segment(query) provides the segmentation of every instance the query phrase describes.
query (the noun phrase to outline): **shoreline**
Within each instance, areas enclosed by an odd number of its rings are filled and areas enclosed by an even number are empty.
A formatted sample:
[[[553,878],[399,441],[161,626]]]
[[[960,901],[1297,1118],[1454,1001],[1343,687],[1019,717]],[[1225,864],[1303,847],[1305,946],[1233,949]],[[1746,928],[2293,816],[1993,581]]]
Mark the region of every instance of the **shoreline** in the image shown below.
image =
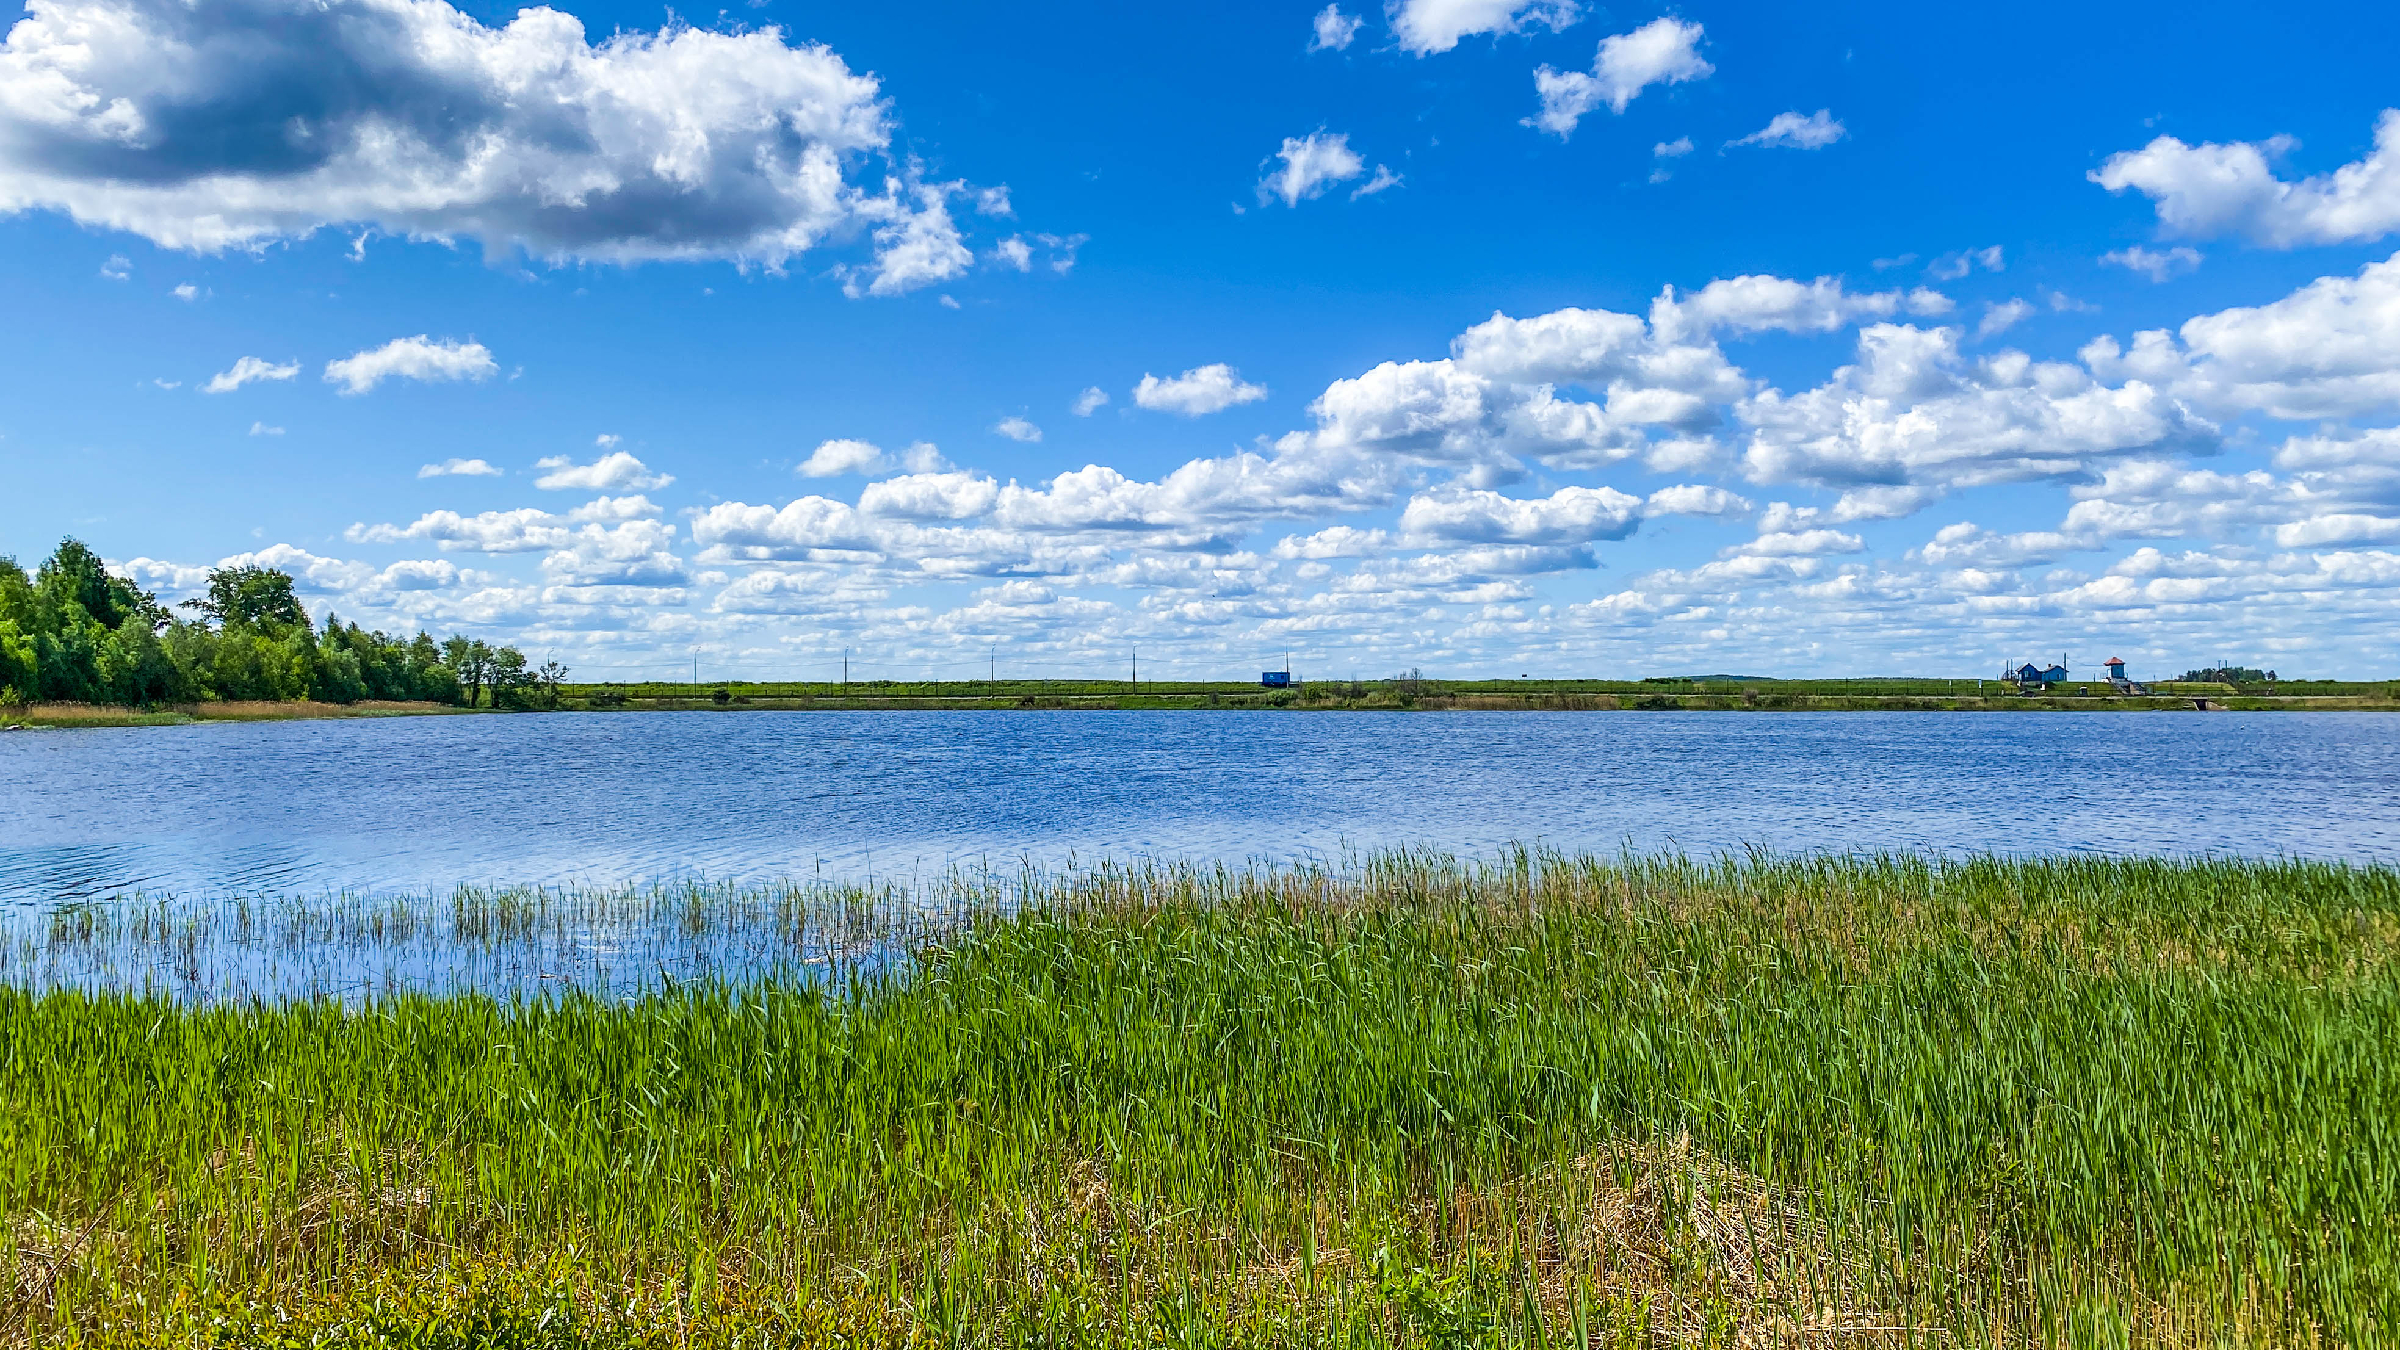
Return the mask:
[[[607,714],[620,712],[927,711],[1645,712],[1657,711],[1764,712],[2152,713],[2157,712],[2400,712],[2400,698],[2351,694],[2273,695],[2222,692],[2139,695],[1992,696],[1920,694],[1617,692],[1448,692],[1315,696],[1309,691],[1113,693],[1078,691],[954,695],[905,693],[729,694],[720,699],[704,692],[634,696],[567,695],[556,708],[521,711]],[[513,710],[381,701],[355,704],[242,702],[187,704],[148,709],[70,704],[35,704],[0,710],[0,730],[189,726],[209,723],[480,715]]]

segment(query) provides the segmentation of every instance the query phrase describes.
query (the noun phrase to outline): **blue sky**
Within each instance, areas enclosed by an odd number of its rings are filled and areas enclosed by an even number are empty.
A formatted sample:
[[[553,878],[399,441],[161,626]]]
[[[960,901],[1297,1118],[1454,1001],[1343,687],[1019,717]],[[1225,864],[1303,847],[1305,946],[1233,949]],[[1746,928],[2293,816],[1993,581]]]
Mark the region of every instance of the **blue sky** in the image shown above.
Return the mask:
[[[824,675],[848,648],[861,675],[1104,673],[1135,643],[1158,675],[1230,675],[1290,658],[1305,674],[1990,673],[2017,659],[2124,655],[2149,674],[2229,658],[2303,675],[2390,674],[2400,558],[2400,119],[2379,146],[2400,16],[2376,6],[2278,23],[2230,6],[2023,8],[2001,22],[1896,6],[1603,8],[1551,0],[1406,0],[1375,6],[745,6],[711,15],[618,6],[529,11],[418,0],[57,0],[24,7],[0,61],[0,547],[30,563],[71,532],[171,600],[224,560],[262,560],[300,575],[314,606],[381,627],[508,638],[592,677]]]

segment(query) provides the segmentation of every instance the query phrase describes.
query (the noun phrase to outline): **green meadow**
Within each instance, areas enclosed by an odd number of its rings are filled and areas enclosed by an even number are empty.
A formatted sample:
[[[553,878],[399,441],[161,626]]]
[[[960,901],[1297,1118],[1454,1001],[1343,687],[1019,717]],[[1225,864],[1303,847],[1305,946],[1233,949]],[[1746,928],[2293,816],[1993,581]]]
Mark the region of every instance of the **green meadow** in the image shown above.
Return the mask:
[[[792,959],[775,974],[513,998],[413,993],[300,1001],[17,988],[0,993],[0,1208],[9,1224],[0,1336],[27,1346],[676,1347],[2390,1345],[2400,1320],[2400,871],[2307,862],[1516,855],[1482,863],[1397,853],[1339,869],[1098,869],[915,912],[848,904],[839,943],[762,901]],[[459,903],[490,942],[549,912],[536,896]],[[18,941],[13,971],[35,946],[104,940],[89,921]]]

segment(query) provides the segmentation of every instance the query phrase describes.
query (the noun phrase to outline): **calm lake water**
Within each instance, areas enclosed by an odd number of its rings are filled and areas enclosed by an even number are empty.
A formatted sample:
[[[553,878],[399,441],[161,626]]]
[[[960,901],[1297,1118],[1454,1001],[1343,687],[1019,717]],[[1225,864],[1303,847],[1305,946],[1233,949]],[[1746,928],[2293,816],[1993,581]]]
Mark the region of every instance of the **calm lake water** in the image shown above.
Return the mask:
[[[959,865],[1060,864],[1102,856],[1277,861],[1415,844],[1479,853],[1519,840],[1573,849],[2067,851],[2400,859],[2400,717],[2380,714],[1176,713],[744,713],[574,714],[301,722],[0,735],[0,904],[21,911],[139,891],[191,897],[332,892],[446,892],[455,885],[804,877],[908,881]]]

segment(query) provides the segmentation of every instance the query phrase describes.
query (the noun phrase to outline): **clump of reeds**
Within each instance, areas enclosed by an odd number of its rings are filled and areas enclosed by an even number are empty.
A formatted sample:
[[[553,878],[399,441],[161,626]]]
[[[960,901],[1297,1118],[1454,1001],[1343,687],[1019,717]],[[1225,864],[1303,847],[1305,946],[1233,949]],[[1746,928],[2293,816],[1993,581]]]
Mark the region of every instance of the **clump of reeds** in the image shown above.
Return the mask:
[[[2400,872],[2300,862],[1820,858],[1599,858],[1521,853],[1487,864],[1400,853],[1339,869],[1101,868],[992,890],[931,925],[866,906],[849,920],[858,953],[881,931],[905,958],[830,962],[811,977],[662,982],[631,998],[395,994],[362,1001],[202,1003],[114,991],[0,992],[0,1199],[13,1231],[0,1288],[12,1334],[40,1344],[545,1345],[2379,1345],[2400,1327]],[[487,916],[494,937],[554,922],[530,902]]]

